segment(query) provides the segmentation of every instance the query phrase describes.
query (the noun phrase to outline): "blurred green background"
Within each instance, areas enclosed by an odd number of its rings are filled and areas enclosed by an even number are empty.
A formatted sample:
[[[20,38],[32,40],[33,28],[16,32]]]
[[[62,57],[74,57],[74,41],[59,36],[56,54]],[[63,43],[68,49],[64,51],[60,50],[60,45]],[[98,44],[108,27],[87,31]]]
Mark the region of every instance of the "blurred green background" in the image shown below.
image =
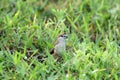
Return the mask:
[[[0,79],[7,80],[7,79],[18,80],[48,80],[80,80],[78,79],[87,80],[102,80],[100,79],[109,80],[119,80],[120,78],[120,39],[120,0],[63,0],[0,0]],[[53,43],[56,39],[58,34],[63,33],[64,32],[68,33],[69,38],[67,45],[67,53],[61,62],[56,62],[54,58],[50,55],[48,51],[53,47]],[[41,57],[48,56],[48,58],[41,64],[36,57],[36,55]],[[43,54],[44,51],[47,54]]]

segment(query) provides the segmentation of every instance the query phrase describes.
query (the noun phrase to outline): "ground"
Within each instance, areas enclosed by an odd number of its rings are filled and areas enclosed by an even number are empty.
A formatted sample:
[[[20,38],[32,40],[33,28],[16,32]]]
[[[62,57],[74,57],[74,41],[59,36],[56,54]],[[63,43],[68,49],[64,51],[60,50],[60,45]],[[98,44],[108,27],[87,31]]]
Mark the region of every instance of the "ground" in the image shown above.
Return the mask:
[[[62,0],[0,0],[0,79],[3,80],[119,80],[120,78],[120,21],[120,0]],[[67,49],[66,53],[60,61],[56,61],[53,57],[48,51],[53,48],[53,44],[57,37],[57,35],[65,32],[68,34]],[[41,59],[45,61],[40,62]]]

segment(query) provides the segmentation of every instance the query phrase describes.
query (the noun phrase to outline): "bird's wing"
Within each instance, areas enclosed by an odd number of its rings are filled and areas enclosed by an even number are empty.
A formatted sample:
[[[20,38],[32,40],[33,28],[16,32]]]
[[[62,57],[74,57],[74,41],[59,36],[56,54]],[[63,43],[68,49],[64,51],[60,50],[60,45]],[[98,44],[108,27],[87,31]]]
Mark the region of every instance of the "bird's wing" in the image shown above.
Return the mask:
[[[50,50],[50,54],[54,54],[54,48]]]

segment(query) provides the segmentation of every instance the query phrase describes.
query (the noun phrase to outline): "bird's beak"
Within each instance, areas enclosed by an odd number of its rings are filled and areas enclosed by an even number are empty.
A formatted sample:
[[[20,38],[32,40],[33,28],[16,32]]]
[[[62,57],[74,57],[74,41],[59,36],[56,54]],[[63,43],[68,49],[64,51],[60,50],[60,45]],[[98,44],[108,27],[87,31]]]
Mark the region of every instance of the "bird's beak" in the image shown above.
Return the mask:
[[[68,38],[67,34],[65,37],[66,41]]]
[[[69,36],[65,36],[66,40],[68,37]]]

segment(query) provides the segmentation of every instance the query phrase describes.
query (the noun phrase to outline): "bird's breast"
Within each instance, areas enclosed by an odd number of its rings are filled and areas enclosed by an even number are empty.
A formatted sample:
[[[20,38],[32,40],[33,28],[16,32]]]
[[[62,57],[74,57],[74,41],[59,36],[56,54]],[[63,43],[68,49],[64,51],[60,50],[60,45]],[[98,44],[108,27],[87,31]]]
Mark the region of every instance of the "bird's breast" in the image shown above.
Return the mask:
[[[56,49],[54,51],[56,52],[54,53],[60,54],[64,52],[65,52],[66,48],[65,43],[60,43],[62,44],[57,44],[54,49]]]

